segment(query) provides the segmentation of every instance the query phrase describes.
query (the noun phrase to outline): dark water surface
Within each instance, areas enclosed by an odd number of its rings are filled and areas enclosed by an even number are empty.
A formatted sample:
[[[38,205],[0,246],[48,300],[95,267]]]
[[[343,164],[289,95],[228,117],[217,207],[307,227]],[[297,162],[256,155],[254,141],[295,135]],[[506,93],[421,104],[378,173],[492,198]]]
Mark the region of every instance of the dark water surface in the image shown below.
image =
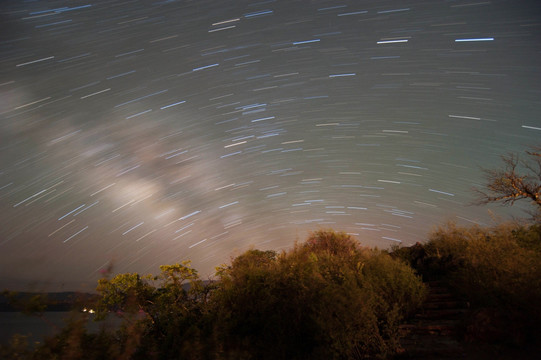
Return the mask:
[[[17,312],[0,312],[0,344],[7,344],[14,334],[19,334],[28,336],[30,342],[41,341],[47,336],[52,336],[59,332],[66,324],[66,320],[70,318],[73,314],[69,312],[45,312],[42,318],[34,316],[30,316]],[[88,314],[88,319],[86,323],[86,327],[87,331],[92,333],[98,332],[101,327],[109,328],[113,328],[119,325],[120,321],[118,318],[111,317],[104,321],[97,322],[93,321],[96,316],[92,314]]]

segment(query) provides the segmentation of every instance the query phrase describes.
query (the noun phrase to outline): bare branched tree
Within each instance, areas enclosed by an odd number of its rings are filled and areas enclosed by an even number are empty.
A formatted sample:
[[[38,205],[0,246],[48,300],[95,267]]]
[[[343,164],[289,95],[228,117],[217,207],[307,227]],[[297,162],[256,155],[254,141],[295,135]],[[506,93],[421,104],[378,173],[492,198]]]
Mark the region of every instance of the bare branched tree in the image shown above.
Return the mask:
[[[479,204],[484,204],[498,202],[504,205],[513,205],[516,200],[525,199],[529,199],[537,209],[538,215],[541,210],[541,146],[537,146],[531,151],[526,151],[527,156],[526,160],[521,160],[517,154],[509,154],[502,157],[504,165],[503,169],[485,169],[484,171],[487,182],[485,186],[486,190],[476,189],[476,192],[480,195]]]

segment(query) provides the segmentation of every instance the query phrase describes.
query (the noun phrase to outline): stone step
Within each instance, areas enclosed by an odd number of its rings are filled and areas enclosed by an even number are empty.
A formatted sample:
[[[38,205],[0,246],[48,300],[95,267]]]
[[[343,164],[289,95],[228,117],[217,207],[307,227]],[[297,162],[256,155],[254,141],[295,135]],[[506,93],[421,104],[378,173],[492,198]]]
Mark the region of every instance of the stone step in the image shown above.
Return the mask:
[[[399,327],[399,332],[404,336],[412,334],[424,334],[438,336],[445,336],[454,335],[457,333],[456,324],[404,324]]]
[[[464,308],[449,308],[447,309],[426,309],[419,313],[415,314],[414,319],[440,319],[444,320],[451,319],[460,319],[468,310]]]
[[[467,303],[456,298],[445,283],[440,281],[432,281],[428,283],[429,292],[421,310],[411,318],[409,324],[404,324],[399,327],[401,351],[397,358],[402,359],[458,359],[465,358],[463,346],[457,341],[458,326],[468,307]]]
[[[432,287],[429,286],[429,293],[436,294],[445,293],[449,293],[449,288],[447,287],[442,286]]]
[[[413,359],[417,360],[428,359],[432,360],[437,359],[443,360],[444,359],[466,359],[467,357],[462,347],[458,344],[450,346],[444,344],[432,343],[434,344],[423,346],[418,346],[409,344],[399,351],[399,352],[395,359]]]
[[[444,281],[440,280],[431,280],[426,282],[430,287],[447,287],[448,285],[448,283]]]
[[[429,337],[431,338],[425,336],[421,337],[412,337],[407,340],[401,340],[400,343],[403,348],[407,348],[413,350],[421,350],[429,348],[433,349],[445,349],[448,351],[454,351],[462,349],[462,345],[456,340],[451,338],[443,337]]]
[[[423,305],[423,309],[431,309],[429,310],[438,309],[447,309],[466,308],[467,306],[466,302],[455,300],[443,300],[439,301],[425,302]]]
[[[455,299],[456,297],[453,295],[447,292],[443,292],[435,293],[429,292],[429,293],[426,300],[427,302],[434,301],[451,299]]]

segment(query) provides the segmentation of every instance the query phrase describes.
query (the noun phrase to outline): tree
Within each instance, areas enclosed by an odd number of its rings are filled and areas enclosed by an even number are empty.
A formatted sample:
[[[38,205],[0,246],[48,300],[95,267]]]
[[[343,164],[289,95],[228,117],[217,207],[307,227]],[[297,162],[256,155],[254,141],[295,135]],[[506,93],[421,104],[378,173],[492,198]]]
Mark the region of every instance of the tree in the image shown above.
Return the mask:
[[[484,171],[487,182],[485,186],[488,191],[476,189],[480,196],[478,203],[485,204],[498,202],[504,205],[513,205],[515,201],[522,199],[529,199],[537,207],[538,217],[541,210],[541,145],[530,151],[525,151],[528,156],[527,160],[521,160],[517,154],[510,154],[502,156],[504,165],[503,169],[485,169]]]
[[[69,359],[169,359],[196,360],[337,359],[387,358],[398,349],[398,324],[421,305],[426,290],[420,279],[410,267],[381,250],[364,248],[348,234],[323,230],[313,233],[305,243],[297,244],[291,250],[278,253],[274,251],[249,250],[217,269],[216,280],[203,282],[188,262],[160,267],[161,273],[157,276],[128,273],[100,279],[97,289],[100,296],[95,305],[100,318],[113,314],[122,320],[121,324],[109,330],[104,328],[97,334],[87,332],[82,321],[71,322],[65,329],[38,348],[33,359],[37,360],[54,358]],[[9,349],[0,348],[0,354],[20,354],[25,344],[15,341]]]
[[[278,254],[271,251],[250,250],[233,260],[231,265],[219,269],[218,286],[214,297],[217,320],[217,335],[223,347],[224,359],[359,359],[390,356],[398,347],[398,324],[423,302],[425,288],[411,268],[382,251],[364,248],[347,234],[324,230],[313,233],[305,243],[297,244],[289,251]]]
[[[209,336],[212,328],[209,324],[207,305],[213,284],[205,284],[199,278],[197,271],[190,267],[189,260],[178,264],[160,266],[161,273],[157,276],[141,276],[136,273],[119,274],[111,279],[104,278],[99,280],[97,289],[101,296],[98,302],[98,317],[102,318],[112,313],[123,319],[123,323],[117,335],[124,357],[132,359],[140,359],[161,358],[204,359],[206,355],[211,354],[213,344]]]

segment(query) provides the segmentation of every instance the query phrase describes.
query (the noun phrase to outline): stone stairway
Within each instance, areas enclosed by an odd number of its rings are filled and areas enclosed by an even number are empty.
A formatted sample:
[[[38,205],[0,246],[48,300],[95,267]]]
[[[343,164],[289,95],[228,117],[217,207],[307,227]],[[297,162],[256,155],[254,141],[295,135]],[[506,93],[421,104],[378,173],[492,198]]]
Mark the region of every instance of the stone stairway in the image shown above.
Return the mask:
[[[451,294],[445,283],[437,281],[432,281],[427,283],[429,289],[429,293],[421,311],[414,316],[408,323],[400,326],[401,341],[400,342],[401,348],[396,359],[467,359],[465,351],[458,339],[457,328],[462,318],[467,311],[467,304],[459,300]]]

